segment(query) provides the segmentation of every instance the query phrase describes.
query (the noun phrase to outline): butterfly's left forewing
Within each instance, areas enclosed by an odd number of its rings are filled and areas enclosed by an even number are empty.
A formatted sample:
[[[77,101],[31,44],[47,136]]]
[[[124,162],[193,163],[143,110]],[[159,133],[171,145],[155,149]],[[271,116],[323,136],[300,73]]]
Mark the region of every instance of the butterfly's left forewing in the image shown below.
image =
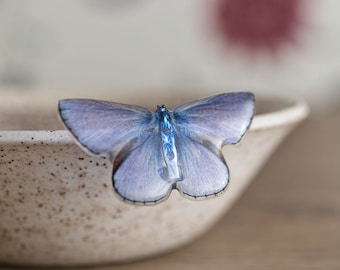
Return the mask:
[[[67,99],[60,100],[58,105],[60,118],[73,135],[82,146],[90,152],[94,154],[106,156],[113,158],[123,148],[131,150],[144,142],[151,134],[155,126],[155,121],[152,113],[142,107],[102,101],[86,99]]]

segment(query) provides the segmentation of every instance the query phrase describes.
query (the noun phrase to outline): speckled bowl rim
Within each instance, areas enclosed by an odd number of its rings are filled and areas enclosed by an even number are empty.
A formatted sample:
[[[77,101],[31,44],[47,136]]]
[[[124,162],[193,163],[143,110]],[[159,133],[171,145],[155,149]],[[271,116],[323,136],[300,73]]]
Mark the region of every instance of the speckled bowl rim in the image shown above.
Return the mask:
[[[291,96],[289,97],[285,96],[262,96],[258,99],[278,101],[282,101],[289,105],[283,108],[260,114],[256,114],[253,119],[252,123],[250,127],[250,131],[256,131],[296,123],[305,118],[309,112],[309,107],[307,103],[303,98]],[[26,144],[31,142],[33,144],[42,143],[55,144],[53,143],[62,144],[70,144],[74,142],[73,138],[67,130],[16,130],[14,131],[0,131],[0,143],[13,144],[19,144],[25,142]]]

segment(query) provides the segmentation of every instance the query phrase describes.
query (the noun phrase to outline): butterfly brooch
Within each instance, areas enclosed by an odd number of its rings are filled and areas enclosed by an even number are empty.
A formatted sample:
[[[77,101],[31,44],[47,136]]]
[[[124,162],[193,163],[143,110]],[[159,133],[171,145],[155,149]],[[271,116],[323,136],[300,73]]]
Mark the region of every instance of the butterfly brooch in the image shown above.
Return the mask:
[[[253,94],[249,92],[231,92],[216,95],[180,105],[169,111],[164,105],[158,105],[154,112],[138,106],[87,99],[68,99],[60,100],[58,104],[60,118],[66,127],[85,150],[90,153],[110,158],[113,164],[112,180],[114,189],[123,200],[138,204],[155,204],[167,199],[173,189],[177,189],[183,196],[193,199],[206,198],[216,196],[225,190],[229,181],[229,171],[222,155],[222,145],[238,143],[249,127],[255,111],[255,99]]]

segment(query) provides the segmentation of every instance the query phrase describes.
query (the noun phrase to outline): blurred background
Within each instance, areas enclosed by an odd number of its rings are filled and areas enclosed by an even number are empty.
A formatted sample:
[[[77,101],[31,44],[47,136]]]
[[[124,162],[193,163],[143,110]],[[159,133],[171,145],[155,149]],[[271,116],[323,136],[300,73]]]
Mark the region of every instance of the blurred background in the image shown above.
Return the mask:
[[[2,94],[15,91],[20,95],[37,88],[52,91],[59,89],[79,89],[95,93],[101,89],[130,89],[131,93],[148,88],[171,92],[177,89],[250,90],[259,93],[299,95],[307,99],[311,108],[311,117],[300,126],[281,146],[244,196],[222,222],[203,238],[178,252],[157,259],[129,265],[124,269],[148,269],[153,266],[164,269],[182,268],[206,269],[207,262],[221,269],[230,264],[234,269],[287,269],[340,269],[340,196],[340,173],[339,169],[340,153],[340,1],[336,0],[93,0],[24,1],[16,0],[0,0],[0,100]]]
[[[316,113],[323,113],[339,107],[340,93],[340,19],[339,15],[340,3],[336,0],[211,0],[185,0],[181,1],[159,0],[97,0],[53,1],[33,0],[29,1],[11,0],[0,0],[0,89],[43,87],[47,90],[68,87],[83,88],[87,90],[104,88],[121,89],[140,89],[148,87],[165,89],[186,88],[196,88],[230,90],[246,89],[258,92],[295,93],[307,98]]]

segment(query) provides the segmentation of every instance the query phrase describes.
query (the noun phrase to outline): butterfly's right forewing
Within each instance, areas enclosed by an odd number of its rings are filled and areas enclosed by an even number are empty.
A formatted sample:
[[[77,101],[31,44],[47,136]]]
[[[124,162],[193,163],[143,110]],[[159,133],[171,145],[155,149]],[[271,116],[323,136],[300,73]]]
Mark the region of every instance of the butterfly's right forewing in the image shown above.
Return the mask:
[[[177,131],[185,134],[192,139],[198,142],[208,141],[213,144],[218,148],[226,144],[234,144],[238,142],[249,127],[255,111],[255,104],[254,95],[249,92],[232,92],[228,93],[224,93],[181,105],[173,109],[174,121]]]

